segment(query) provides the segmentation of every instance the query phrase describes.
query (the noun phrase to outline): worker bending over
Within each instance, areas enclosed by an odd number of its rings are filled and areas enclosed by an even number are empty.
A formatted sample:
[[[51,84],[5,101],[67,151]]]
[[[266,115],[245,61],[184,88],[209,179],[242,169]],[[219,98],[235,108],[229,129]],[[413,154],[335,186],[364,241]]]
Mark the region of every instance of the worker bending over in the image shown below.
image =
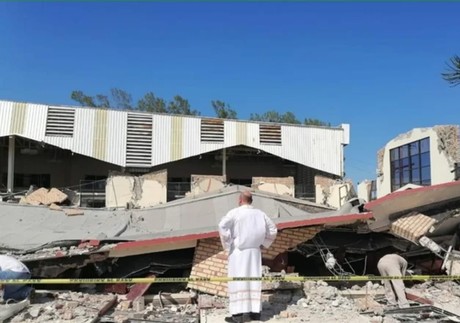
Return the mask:
[[[381,276],[404,276],[406,272],[407,266],[407,261],[402,257],[396,254],[387,254],[380,259],[377,265],[378,270]],[[393,279],[391,280],[384,280],[385,294],[389,305],[397,305],[401,308],[406,308],[410,306],[406,297],[404,281],[401,279]]]

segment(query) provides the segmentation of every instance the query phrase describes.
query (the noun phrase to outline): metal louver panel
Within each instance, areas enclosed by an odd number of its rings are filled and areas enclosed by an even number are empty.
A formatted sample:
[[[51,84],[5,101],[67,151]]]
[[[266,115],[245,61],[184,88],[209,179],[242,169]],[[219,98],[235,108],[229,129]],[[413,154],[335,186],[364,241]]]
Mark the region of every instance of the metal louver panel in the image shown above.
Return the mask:
[[[75,109],[69,108],[64,108],[48,107],[47,121],[46,126],[46,130],[45,135],[48,136],[73,137],[74,124],[75,118]]]
[[[282,141],[281,134],[281,126],[277,125],[261,125],[259,126],[260,134],[260,144],[268,144],[281,145]]]
[[[152,151],[152,115],[128,113],[127,122],[127,138],[126,161],[126,166],[137,167],[151,167]]]
[[[204,142],[224,142],[224,122],[223,120],[213,119],[202,119],[201,122],[201,141]]]

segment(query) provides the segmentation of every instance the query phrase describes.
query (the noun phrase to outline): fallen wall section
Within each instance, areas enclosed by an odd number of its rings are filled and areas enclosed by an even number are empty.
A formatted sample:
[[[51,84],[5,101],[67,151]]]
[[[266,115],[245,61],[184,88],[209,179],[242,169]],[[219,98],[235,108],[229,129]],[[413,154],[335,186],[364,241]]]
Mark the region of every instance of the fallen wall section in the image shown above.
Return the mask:
[[[252,188],[263,191],[275,194],[282,195],[287,195],[295,198],[295,183],[293,177],[289,176],[290,177],[252,177]]]
[[[106,190],[106,207],[125,208],[143,208],[150,207],[167,202],[167,170],[161,170],[161,171],[145,174],[141,176],[121,175],[112,175],[107,179]]]
[[[224,188],[226,181],[226,176],[212,175],[191,175],[191,191],[186,195],[198,195],[215,191]]]

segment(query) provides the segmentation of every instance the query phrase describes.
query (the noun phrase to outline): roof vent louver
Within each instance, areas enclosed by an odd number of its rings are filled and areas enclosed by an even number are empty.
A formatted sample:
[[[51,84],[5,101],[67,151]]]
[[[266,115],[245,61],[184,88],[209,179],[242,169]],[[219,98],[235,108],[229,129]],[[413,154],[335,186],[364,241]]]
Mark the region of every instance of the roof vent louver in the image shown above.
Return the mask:
[[[62,108],[48,107],[47,119],[45,136],[73,137],[73,135],[75,116],[75,109],[69,108]]]
[[[126,166],[131,167],[151,167],[152,151],[152,115],[132,113],[128,113],[127,126],[127,136],[126,159]]]
[[[281,134],[281,126],[277,125],[262,125],[262,123],[259,127],[260,135],[260,144],[264,144],[281,145],[282,141]]]
[[[202,119],[201,122],[201,142],[224,142],[224,122],[223,120],[215,119]]]

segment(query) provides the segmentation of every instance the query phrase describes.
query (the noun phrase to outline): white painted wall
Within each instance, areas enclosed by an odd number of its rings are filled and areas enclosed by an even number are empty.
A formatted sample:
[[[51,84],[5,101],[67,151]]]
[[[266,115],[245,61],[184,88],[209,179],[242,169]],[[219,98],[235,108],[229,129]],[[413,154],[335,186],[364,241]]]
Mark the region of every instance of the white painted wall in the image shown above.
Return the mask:
[[[316,204],[322,204],[333,207],[339,209],[348,200],[349,192],[353,189],[351,183],[338,183],[328,187],[324,187],[318,184],[315,185],[316,191]]]
[[[377,198],[381,197],[391,193],[391,180],[390,157],[390,150],[403,145],[428,137],[430,138],[430,154],[431,176],[431,184],[433,185],[448,182],[454,180],[455,173],[450,172],[454,169],[449,162],[449,159],[445,151],[439,147],[439,138],[433,127],[429,128],[417,128],[398,136],[386,144],[384,151],[382,172],[377,178]]]
[[[358,184],[357,189],[358,198],[364,200],[365,202],[369,202],[370,199],[371,185],[372,184],[370,180],[365,180]]]

